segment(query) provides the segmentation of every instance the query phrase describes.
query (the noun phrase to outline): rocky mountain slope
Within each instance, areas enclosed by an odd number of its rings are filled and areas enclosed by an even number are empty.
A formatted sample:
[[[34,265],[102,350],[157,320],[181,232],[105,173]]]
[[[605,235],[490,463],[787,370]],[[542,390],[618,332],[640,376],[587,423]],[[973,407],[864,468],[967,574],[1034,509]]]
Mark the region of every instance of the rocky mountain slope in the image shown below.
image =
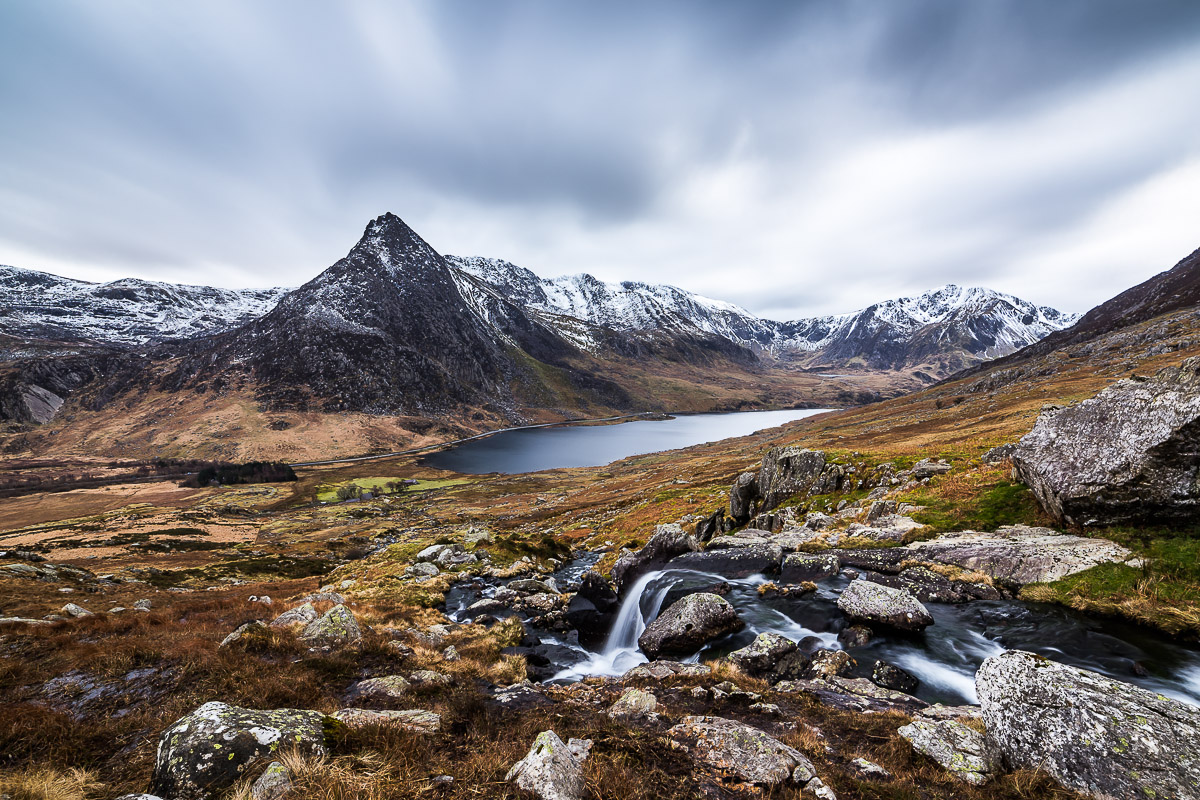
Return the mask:
[[[497,259],[448,256],[448,262],[528,309],[624,331],[696,331],[720,336],[776,360],[808,366],[855,367],[892,370],[926,366],[941,377],[969,365],[1014,352],[1074,322],[1078,317],[984,288],[963,288],[951,284],[913,297],[885,301],[851,313],[779,322],[760,318],[735,305],[690,293],[674,287],[633,282],[607,283],[586,274],[545,279],[522,267]]]
[[[121,345],[134,345],[207,335],[227,330],[266,314],[288,290],[283,288],[232,290],[203,286],[191,286],[127,278],[98,284],[64,278],[46,273],[0,265],[0,332],[24,338],[74,342],[87,340]]]

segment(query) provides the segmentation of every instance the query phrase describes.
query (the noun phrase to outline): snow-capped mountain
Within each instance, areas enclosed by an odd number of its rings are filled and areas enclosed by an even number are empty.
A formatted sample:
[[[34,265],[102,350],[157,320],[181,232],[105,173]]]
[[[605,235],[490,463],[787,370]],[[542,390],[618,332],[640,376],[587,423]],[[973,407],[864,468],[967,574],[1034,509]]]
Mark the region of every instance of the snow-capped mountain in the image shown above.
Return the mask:
[[[113,344],[136,345],[166,340],[202,336],[233,328],[268,312],[288,290],[280,288],[237,290],[173,284],[127,278],[106,283],[90,283],[0,264],[0,332],[19,337],[72,341],[89,340]]]
[[[736,305],[690,293],[675,287],[634,282],[606,283],[586,274],[545,279],[526,269],[498,259],[448,256],[446,261],[529,309],[621,331],[658,330],[715,334],[743,346],[780,359],[832,365],[853,364],[876,369],[897,369],[953,356],[938,371],[960,368],[972,360],[988,359],[1011,353],[1073,323],[1078,317],[987,289],[945,286],[914,297],[890,300],[850,313],[782,322],[760,318]],[[460,278],[460,289],[469,294],[473,289]]]

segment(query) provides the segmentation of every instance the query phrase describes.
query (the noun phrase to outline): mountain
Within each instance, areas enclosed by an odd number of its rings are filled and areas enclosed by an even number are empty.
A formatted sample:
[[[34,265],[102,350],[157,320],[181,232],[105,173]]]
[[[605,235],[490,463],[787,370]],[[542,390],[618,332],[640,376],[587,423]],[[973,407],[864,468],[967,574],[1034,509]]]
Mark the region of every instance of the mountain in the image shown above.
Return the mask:
[[[288,290],[282,288],[234,290],[129,279],[97,284],[64,278],[40,272],[0,265],[0,307],[6,311],[0,319],[0,332],[24,338],[70,341],[94,341],[123,345],[138,345],[170,339],[204,336],[233,328],[267,313]]]
[[[517,304],[542,312],[624,331],[658,330],[714,334],[780,361],[816,368],[855,367],[885,371],[924,367],[943,377],[973,363],[1011,353],[1073,323],[1078,317],[987,289],[945,286],[915,297],[889,300],[852,313],[780,322],[760,318],[737,306],[667,286],[633,282],[607,283],[585,274],[545,280],[526,269],[499,259],[447,256],[448,263],[490,285]]]

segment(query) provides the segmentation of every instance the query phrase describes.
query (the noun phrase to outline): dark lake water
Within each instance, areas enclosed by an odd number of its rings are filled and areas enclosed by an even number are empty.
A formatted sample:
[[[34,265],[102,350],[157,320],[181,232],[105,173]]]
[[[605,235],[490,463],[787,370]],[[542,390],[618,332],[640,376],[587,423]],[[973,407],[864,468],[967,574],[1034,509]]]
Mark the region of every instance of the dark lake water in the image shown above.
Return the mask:
[[[676,449],[745,435],[824,412],[829,409],[788,409],[790,410],[682,415],[666,420],[642,420],[616,424],[592,426],[568,426],[508,431],[464,443],[453,448],[426,456],[422,462],[434,467],[468,474],[505,473],[520,473],[570,467],[600,466],[630,456]]]

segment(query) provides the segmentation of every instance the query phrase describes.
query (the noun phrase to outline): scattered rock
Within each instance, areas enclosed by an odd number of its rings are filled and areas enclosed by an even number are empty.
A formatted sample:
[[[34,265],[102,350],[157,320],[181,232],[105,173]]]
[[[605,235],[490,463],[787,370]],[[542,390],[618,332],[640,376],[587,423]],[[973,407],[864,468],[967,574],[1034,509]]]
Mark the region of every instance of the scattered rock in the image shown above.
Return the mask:
[[[306,603],[284,612],[274,619],[269,625],[273,628],[288,628],[308,625],[317,619],[318,615],[312,603]]]
[[[1149,380],[1121,380],[1074,406],[1043,411],[1031,432],[1021,439],[1012,457],[1015,474],[1032,489],[1045,510],[1061,522],[1079,525],[1107,525],[1133,522],[1154,524],[1191,523],[1200,511],[1200,485],[1195,454],[1200,447],[1200,358],[1191,358],[1176,366],[1164,368]]]
[[[623,680],[642,679],[652,679],[658,681],[677,676],[688,677],[693,677],[709,675],[712,671],[707,665],[655,660],[633,667],[623,675]]]
[[[709,593],[701,593],[687,596],[674,604],[648,625],[638,640],[639,646],[652,660],[663,654],[687,654],[695,651],[705,643],[733,631],[741,629],[744,625],[734,609],[723,597]]]
[[[850,765],[860,777],[868,779],[887,779],[892,777],[891,773],[879,765],[864,758],[856,757],[850,761]]]
[[[361,644],[362,632],[352,611],[345,606],[340,604],[332,607],[323,615],[306,626],[299,636],[299,640],[314,649],[326,650],[355,648]]]
[[[250,791],[250,800],[280,800],[290,792],[292,788],[291,774],[281,762],[273,761],[266,768],[262,774],[252,785]]]
[[[93,613],[82,607],[74,603],[66,603],[59,612],[74,618],[83,618],[93,616]]]
[[[868,627],[861,625],[850,625],[838,633],[838,641],[847,649],[864,646],[872,639],[872,632]]]
[[[935,622],[926,608],[908,591],[887,587],[858,577],[843,591],[837,602],[838,608],[851,619],[882,624],[906,631],[920,631]]]
[[[791,553],[782,561],[780,580],[787,583],[801,583],[807,581],[819,581],[837,575],[841,569],[841,563],[837,556],[832,554],[819,554]]]
[[[404,574],[415,578],[424,579],[435,577],[441,574],[441,570],[436,564],[428,562],[421,562],[410,565],[406,568]]]
[[[983,455],[981,459],[983,463],[992,465],[1001,463],[1012,458],[1018,447],[1017,443],[1006,443],[993,448]]]
[[[713,548],[710,541],[709,549],[702,552],[689,552],[671,559],[668,565],[672,568],[687,569],[718,574],[723,576],[736,578],[757,574],[768,574],[778,572],[783,556],[782,547],[771,543],[757,543],[727,548]]]
[[[524,595],[535,594],[550,594],[555,595],[560,593],[552,578],[547,581],[532,579],[520,579],[509,582],[506,587]]]
[[[450,676],[431,670],[418,670],[410,675],[409,679],[412,685],[416,687],[425,687],[448,686],[454,682]]]
[[[152,607],[152,601],[144,598],[136,601],[133,606],[135,610],[142,611],[149,611]]]
[[[242,625],[226,636],[219,645],[220,648],[228,647],[236,644],[242,646],[262,644],[268,640],[269,634],[269,627],[261,621],[252,621]]]
[[[797,643],[776,633],[766,632],[759,634],[751,644],[729,654],[728,659],[749,675],[756,676],[769,671],[784,657],[797,650]]]
[[[854,665],[854,659],[844,650],[819,650],[812,655],[808,671],[810,676],[818,678],[830,678],[848,674]]]
[[[919,680],[908,672],[885,661],[876,660],[872,668],[871,681],[878,686],[912,695],[919,686]]]
[[[765,786],[790,783],[815,791],[825,786],[816,775],[811,761],[799,751],[748,725],[721,717],[705,716],[689,716],[668,731],[668,736],[688,752],[698,763],[713,769],[734,774],[743,781]]]
[[[348,692],[347,697],[351,702],[363,700],[394,700],[402,698],[410,692],[411,685],[405,678],[399,675],[389,675],[380,677],[365,679],[354,684]]]
[[[257,759],[277,754],[283,747],[310,755],[326,754],[324,734],[325,715],[315,711],[284,709],[263,711],[240,708],[211,701],[171,725],[160,736],[151,789],[154,794],[174,800],[206,800],[233,785],[249,765]]]
[[[910,472],[911,479],[918,481],[949,472],[953,468],[950,464],[943,460],[923,459],[913,466]]]
[[[615,718],[632,718],[645,717],[655,712],[657,708],[657,698],[650,692],[635,688],[628,688],[609,709],[608,715]]]
[[[553,730],[546,730],[537,736],[528,754],[511,768],[504,780],[514,782],[519,788],[531,792],[540,800],[581,800],[584,790],[583,763],[588,757],[592,744],[591,740],[570,739],[568,743],[564,743]]]
[[[321,591],[304,596],[300,601],[302,603],[321,603],[326,602],[340,605],[345,603],[345,598],[342,594],[332,591],[332,586],[327,589],[323,588]]]
[[[372,725],[388,725],[420,733],[437,733],[441,728],[441,716],[431,711],[417,709],[409,710],[372,710],[356,708],[346,708],[338,711],[333,716],[348,727],[354,728]]]
[[[1200,708],[1088,671],[1060,664],[1031,653],[1013,650],[985,660],[976,674],[976,684],[989,741],[997,747],[1008,767],[1042,768],[1066,786],[1099,797],[1119,799],[1155,797],[1194,800],[1200,797]]]
[[[918,719],[898,730],[899,735],[909,741],[916,750],[932,758],[958,778],[970,784],[979,785],[985,784],[996,771],[998,766],[994,750],[979,731],[953,720],[930,721]]]

